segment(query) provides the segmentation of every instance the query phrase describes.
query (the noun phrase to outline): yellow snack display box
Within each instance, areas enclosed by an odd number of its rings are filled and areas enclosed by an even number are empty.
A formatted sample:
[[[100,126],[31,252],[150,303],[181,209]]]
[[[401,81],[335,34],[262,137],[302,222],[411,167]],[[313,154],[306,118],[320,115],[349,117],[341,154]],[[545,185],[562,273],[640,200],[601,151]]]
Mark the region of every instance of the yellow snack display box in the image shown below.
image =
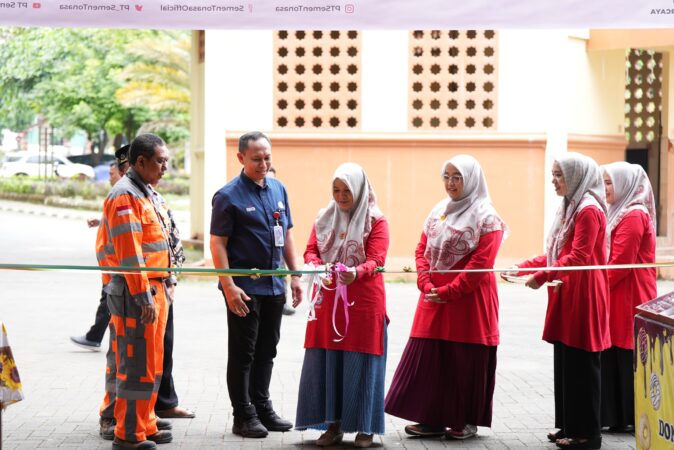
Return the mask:
[[[634,337],[635,341],[634,362],[635,430],[637,449],[645,450],[674,449],[674,349],[671,344],[674,333],[674,291],[643,304],[638,307],[634,322]]]

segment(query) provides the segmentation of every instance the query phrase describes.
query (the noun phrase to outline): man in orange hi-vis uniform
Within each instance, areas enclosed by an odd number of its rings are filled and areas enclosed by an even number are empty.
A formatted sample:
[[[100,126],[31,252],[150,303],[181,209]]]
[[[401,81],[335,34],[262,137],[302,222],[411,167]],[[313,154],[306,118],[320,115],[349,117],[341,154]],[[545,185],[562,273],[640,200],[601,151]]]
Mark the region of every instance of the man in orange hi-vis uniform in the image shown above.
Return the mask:
[[[172,442],[171,431],[158,429],[154,407],[162,375],[163,343],[168,311],[167,286],[173,259],[170,250],[167,218],[161,204],[155,200],[150,185],[156,185],[167,169],[168,153],[162,138],[151,134],[142,134],[131,143],[129,158],[131,166],[126,176],[113,187],[105,201],[101,227],[105,227],[104,244],[115,249],[100,265],[159,268],[157,271],[129,272],[104,279],[111,317],[110,328],[113,357],[109,358],[106,370],[106,381],[111,382],[114,373],[114,391],[116,396],[114,409],[115,433],[112,449],[155,449],[157,444]]]

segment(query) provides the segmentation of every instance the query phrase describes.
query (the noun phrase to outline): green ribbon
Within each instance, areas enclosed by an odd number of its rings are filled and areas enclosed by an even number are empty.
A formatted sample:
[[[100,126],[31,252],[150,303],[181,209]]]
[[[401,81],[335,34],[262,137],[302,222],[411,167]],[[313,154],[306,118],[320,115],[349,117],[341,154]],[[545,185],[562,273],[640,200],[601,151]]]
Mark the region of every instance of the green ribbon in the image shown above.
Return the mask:
[[[183,273],[208,274],[213,274],[235,276],[283,276],[297,274],[306,274],[325,273],[325,271],[317,270],[302,270],[296,271],[284,269],[223,269],[176,267],[172,268],[160,267],[107,266],[65,265],[39,264],[0,264],[0,269],[11,270],[43,270],[47,271],[51,270],[86,271],[119,272],[160,272]]]

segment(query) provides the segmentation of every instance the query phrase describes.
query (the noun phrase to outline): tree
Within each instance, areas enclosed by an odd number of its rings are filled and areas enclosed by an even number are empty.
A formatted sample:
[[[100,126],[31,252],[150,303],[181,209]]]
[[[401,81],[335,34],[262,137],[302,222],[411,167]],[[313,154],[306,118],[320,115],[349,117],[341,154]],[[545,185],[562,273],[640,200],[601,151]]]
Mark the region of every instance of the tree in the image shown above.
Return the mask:
[[[159,132],[165,136],[170,143],[186,139],[189,135],[190,89],[190,53],[191,41],[189,32],[181,31],[164,31],[130,43],[125,48],[135,61],[120,71],[119,78],[124,85],[117,91],[116,96],[120,103],[127,107],[145,107],[156,114],[154,118],[144,123],[142,127],[143,131]]]
[[[41,115],[52,126],[61,128],[67,137],[78,129],[83,129],[97,146],[99,154],[103,152],[111,135],[122,133],[131,138],[143,122],[149,119],[150,112],[144,108],[123,106],[116,99],[115,92],[121,87],[117,77],[129,59],[125,49],[128,43],[148,36],[156,32],[138,30],[65,29],[32,28],[0,28],[0,96],[3,100],[0,109],[0,123],[14,130],[21,130],[34,121],[35,115]]]
[[[32,29],[0,28],[0,99],[0,128],[7,128],[17,131],[22,130],[34,122],[38,101],[33,90],[36,85],[50,77],[53,62],[57,57],[55,48],[51,45],[50,35],[52,30],[44,30],[41,34]]]

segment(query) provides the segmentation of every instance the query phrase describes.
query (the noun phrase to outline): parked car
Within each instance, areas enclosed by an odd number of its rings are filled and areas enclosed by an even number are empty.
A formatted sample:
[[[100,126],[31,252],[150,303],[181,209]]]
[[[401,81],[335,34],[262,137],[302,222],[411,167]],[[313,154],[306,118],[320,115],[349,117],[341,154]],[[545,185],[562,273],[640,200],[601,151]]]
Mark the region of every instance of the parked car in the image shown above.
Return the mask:
[[[115,155],[106,153],[101,155],[91,154],[77,155],[69,156],[68,158],[71,162],[84,164],[93,167],[95,175],[95,181],[100,182],[105,182],[109,180],[109,167],[111,163],[116,161]]]
[[[14,152],[6,155],[0,166],[0,176],[37,176],[44,175],[45,171],[45,165],[47,171],[53,171],[53,175],[65,178],[93,179],[95,174],[93,168],[87,165],[83,164],[74,163],[63,157],[57,156],[52,157],[29,152]]]
[[[93,167],[104,165],[109,166],[109,164],[115,161],[115,156],[112,154],[105,153],[101,155],[90,154],[76,155],[68,156],[67,159],[74,163],[78,163],[87,165]]]

